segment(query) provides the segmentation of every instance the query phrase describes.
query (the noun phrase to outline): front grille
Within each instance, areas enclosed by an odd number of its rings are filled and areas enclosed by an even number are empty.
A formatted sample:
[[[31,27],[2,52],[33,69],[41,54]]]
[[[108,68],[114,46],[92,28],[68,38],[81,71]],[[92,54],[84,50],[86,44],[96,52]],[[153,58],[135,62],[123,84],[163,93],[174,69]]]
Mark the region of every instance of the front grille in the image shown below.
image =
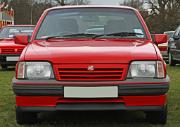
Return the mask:
[[[17,49],[9,48],[4,48],[2,49],[1,50],[1,54],[22,54],[20,53],[24,50],[21,48]]]
[[[125,65],[109,64],[94,64],[90,65],[80,64],[75,64],[73,65],[67,64],[65,65],[59,65],[57,68],[57,78],[58,80],[62,80],[75,81],[73,80],[80,81],[96,81],[119,80],[123,80],[125,73],[126,67]],[[88,70],[89,65],[90,66],[95,68],[92,70]]]
[[[16,52],[14,50],[14,49],[3,49],[1,50],[2,54],[8,54]]]

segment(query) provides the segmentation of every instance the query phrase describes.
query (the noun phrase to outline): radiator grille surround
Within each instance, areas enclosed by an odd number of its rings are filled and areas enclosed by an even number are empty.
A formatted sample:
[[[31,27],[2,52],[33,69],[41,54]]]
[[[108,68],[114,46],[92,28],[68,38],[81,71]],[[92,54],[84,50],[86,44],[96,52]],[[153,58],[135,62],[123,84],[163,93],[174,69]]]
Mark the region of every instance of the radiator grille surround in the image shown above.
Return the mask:
[[[117,81],[124,80],[124,78],[126,74],[127,69],[127,65],[123,64],[64,64],[60,65],[56,65],[55,67],[56,69],[56,76],[57,80],[66,81],[114,81],[112,80]]]

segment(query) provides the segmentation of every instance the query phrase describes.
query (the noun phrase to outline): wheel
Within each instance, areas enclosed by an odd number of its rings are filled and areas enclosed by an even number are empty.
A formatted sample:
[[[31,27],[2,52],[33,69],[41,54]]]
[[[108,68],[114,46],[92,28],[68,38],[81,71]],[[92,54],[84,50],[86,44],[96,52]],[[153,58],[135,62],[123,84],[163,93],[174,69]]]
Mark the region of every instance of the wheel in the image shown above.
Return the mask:
[[[36,124],[38,122],[37,113],[33,112],[26,112],[19,110],[21,109],[16,108],[16,122],[19,124]]]
[[[1,65],[2,70],[7,70],[7,65]]]
[[[171,66],[175,66],[176,64],[176,62],[173,58],[173,56],[169,51],[168,55],[168,59],[170,67]]]
[[[163,110],[159,111],[152,111],[146,112],[146,118],[150,123],[157,124],[166,124],[167,120],[167,111],[168,113],[167,109],[167,105]]]

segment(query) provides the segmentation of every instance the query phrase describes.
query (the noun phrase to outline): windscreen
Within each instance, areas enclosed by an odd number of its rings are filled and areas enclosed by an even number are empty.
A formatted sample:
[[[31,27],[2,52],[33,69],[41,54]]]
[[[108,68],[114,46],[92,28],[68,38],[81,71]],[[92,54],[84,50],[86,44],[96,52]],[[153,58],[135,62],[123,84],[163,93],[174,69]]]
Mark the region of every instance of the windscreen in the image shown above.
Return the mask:
[[[57,36],[62,37],[70,37],[68,38],[78,37],[82,38],[83,37],[87,38],[88,37],[93,37],[89,35],[103,35],[100,37],[107,38],[139,38],[146,38],[146,35],[142,26],[137,16],[134,11],[130,9],[110,8],[72,8],[70,9],[63,9],[51,10],[46,16],[40,27],[36,36],[36,39],[43,39],[49,37]],[[115,33],[125,33],[125,34],[119,34],[122,36],[112,35]],[[138,33],[136,34],[126,34],[126,33]],[[76,36],[78,35],[87,35],[85,36]],[[129,35],[127,36],[123,36],[121,35]],[[72,35],[73,36],[68,36],[68,35]],[[105,35],[110,35],[108,36]]]
[[[16,26],[12,27],[5,27],[1,30],[0,34],[0,38],[12,38],[16,35],[21,35],[19,34],[27,35],[31,36],[34,29],[35,28],[30,26],[26,27],[22,26],[23,27],[19,26],[15,27]]]

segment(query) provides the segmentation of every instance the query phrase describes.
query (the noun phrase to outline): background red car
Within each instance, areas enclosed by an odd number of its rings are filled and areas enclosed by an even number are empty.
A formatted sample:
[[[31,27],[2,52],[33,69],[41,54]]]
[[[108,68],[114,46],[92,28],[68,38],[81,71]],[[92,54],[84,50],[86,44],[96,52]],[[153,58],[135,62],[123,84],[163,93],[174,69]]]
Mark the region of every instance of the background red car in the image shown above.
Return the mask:
[[[158,46],[165,61],[166,60],[168,59],[168,43],[169,39],[171,39],[174,33],[174,31],[165,31],[164,34],[166,34],[168,37],[168,41],[166,43],[160,44]]]
[[[15,25],[11,26],[6,26],[1,29],[0,34],[0,64],[2,69],[7,69],[7,67],[11,65],[15,65],[19,58],[19,57],[25,46],[26,45],[16,44],[15,44],[14,40],[14,36],[22,34],[25,35],[31,36],[32,33],[34,28],[34,25]]]

